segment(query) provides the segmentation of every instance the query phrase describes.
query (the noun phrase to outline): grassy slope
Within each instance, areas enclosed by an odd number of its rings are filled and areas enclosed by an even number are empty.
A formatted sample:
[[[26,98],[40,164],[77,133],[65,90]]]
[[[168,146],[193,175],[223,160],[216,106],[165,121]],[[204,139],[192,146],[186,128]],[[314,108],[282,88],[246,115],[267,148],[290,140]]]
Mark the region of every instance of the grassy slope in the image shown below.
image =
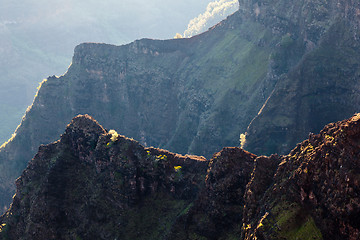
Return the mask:
[[[259,24],[251,22],[244,22],[236,29],[229,29],[220,37],[217,35],[207,37],[207,42],[215,41],[210,37],[216,37],[216,43],[211,49],[205,44],[199,44],[194,61],[191,63],[194,67],[188,67],[183,71],[194,71],[189,74],[194,75],[187,85],[194,85],[201,89],[200,92],[209,97],[211,102],[205,107],[205,111],[201,112],[197,123],[192,126],[195,136],[190,136],[184,141],[182,133],[186,131],[189,127],[186,123],[179,122],[173,138],[165,147],[182,152],[186,151],[197,154],[208,156],[209,153],[217,151],[226,146],[235,146],[239,145],[239,136],[242,131],[245,131],[246,127],[261,106],[264,100],[261,92],[260,86],[265,78],[269,64],[270,46],[275,37],[269,37],[267,30]],[[186,145],[182,148],[176,148],[182,142]],[[266,43],[262,46],[257,42],[262,40]],[[192,143],[187,146],[189,139]],[[193,69],[196,68],[196,72]]]
[[[313,51],[305,56],[296,68],[289,72],[276,87],[275,92],[260,115],[255,119],[250,127],[247,149],[258,154],[286,153],[298,142],[305,138],[309,132],[318,132],[326,123],[337,121],[350,116],[359,110],[358,106],[359,94],[354,89],[358,89],[358,72],[360,59],[358,54],[359,44],[354,38],[348,23],[344,21],[336,21],[329,30],[323,37],[318,47]],[[268,127],[263,128],[264,124]],[[252,133],[256,131],[256,135]]]

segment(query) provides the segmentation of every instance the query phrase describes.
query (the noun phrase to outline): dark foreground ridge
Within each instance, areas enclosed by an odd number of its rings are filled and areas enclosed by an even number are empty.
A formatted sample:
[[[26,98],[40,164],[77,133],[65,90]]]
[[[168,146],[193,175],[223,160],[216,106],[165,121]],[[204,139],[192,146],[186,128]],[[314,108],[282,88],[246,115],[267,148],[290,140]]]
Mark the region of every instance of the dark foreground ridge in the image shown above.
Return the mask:
[[[119,47],[107,44],[84,43],[75,48],[72,63],[65,75],[58,77],[50,77],[42,83],[32,105],[28,110],[12,138],[0,148],[0,209],[7,209],[15,192],[15,182],[37,151],[39,145],[55,141],[74,116],[87,113],[99,121],[106,128],[115,129],[128,137],[136,138],[143,146],[152,146],[183,154],[201,155],[209,158],[225,146],[239,146],[239,136],[246,137],[244,148],[257,155],[286,154],[312,132],[317,133],[328,123],[342,120],[360,111],[360,93],[359,89],[360,75],[360,2],[352,0],[239,0],[239,10],[203,34],[189,38],[165,40],[142,39]]]
[[[309,139],[300,144],[286,156],[257,156],[239,148],[225,148],[208,161],[202,157],[174,154],[164,150],[144,147],[136,141],[117,134],[114,130],[107,131],[88,115],[79,115],[69,124],[59,141],[40,147],[38,152],[16,183],[17,189],[11,208],[1,217],[0,239],[209,239],[360,239],[360,222],[358,218],[360,211],[359,189],[360,183],[360,113],[347,120],[327,125],[318,135],[310,135]]]

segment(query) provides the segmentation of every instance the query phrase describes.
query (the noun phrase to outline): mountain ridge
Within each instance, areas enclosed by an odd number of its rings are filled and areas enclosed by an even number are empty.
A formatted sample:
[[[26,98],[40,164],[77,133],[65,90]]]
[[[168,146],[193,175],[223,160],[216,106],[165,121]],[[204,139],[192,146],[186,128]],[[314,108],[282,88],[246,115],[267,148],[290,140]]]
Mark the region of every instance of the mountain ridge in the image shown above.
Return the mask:
[[[240,10],[207,32],[189,39],[176,39],[165,41],[144,39],[119,47],[95,44],[82,44],[76,48],[73,62],[66,74],[60,77],[49,77],[41,86],[32,106],[26,114],[13,139],[0,150],[0,176],[2,180],[0,195],[0,205],[6,208],[14,191],[13,182],[36,152],[39,145],[55,141],[68,122],[77,114],[90,114],[107,128],[117,129],[125,135],[139,140],[144,145],[169,149],[174,152],[209,156],[226,146],[239,146],[239,134],[247,132],[244,148],[256,154],[286,153],[311,132],[316,132],[329,122],[344,119],[359,111],[358,106],[359,101],[357,80],[359,75],[357,71],[359,42],[357,29],[359,4],[349,0],[340,2],[334,1],[299,1],[290,8],[291,2],[279,1],[240,1]],[[326,89],[334,89],[328,94]]]
[[[127,239],[218,239],[297,239],[357,239],[360,235],[360,227],[357,217],[360,210],[359,192],[360,182],[358,165],[360,149],[360,114],[356,114],[352,118],[328,125],[319,133],[302,142],[287,155],[257,156],[239,148],[229,147],[217,152],[209,162],[202,157],[177,155],[160,149],[142,147],[138,142],[120,135],[113,130],[107,131],[88,115],[78,116],[72,120],[59,140],[51,144],[40,147],[37,154],[17,181],[17,191],[11,207],[0,219],[1,224],[0,237],[4,239],[69,239],[96,237],[100,239],[118,238]]]
[[[109,45],[87,44],[80,45],[76,50],[75,58],[67,73],[59,77],[50,77],[42,83],[32,106],[26,114],[13,139],[0,150],[0,161],[4,168],[10,168],[2,178],[10,185],[2,184],[4,200],[1,205],[6,206],[13,190],[11,184],[34,154],[39,145],[54,141],[74,115],[88,113],[103,122],[105,127],[118,129],[128,136],[138,139],[149,146],[168,146],[171,150],[181,153],[198,153],[198,155],[209,155],[215,152],[209,149],[220,149],[219,145],[237,145],[240,131],[230,131],[229,126],[236,119],[245,129],[252,116],[242,112],[255,112],[252,106],[242,105],[242,111],[233,112],[234,107],[233,103],[237,101],[249,101],[253,104],[259,104],[253,99],[246,99],[247,94],[256,98],[261,97],[259,91],[251,91],[260,87],[253,83],[263,81],[266,69],[267,56],[270,51],[269,47],[271,43],[266,41],[259,46],[251,42],[259,33],[261,37],[267,31],[255,23],[256,29],[243,31],[246,35],[239,38],[239,16],[235,14],[208,32],[190,39],[176,39],[168,41],[143,40],[119,47]],[[232,76],[237,76],[242,69],[247,70],[252,83],[244,85],[246,92],[233,87],[239,84]],[[255,61],[264,66],[262,71],[251,66]],[[247,43],[234,54],[232,46],[240,46]],[[159,52],[159,57],[151,54],[152,48]],[[219,123],[226,120],[229,124],[219,126]],[[229,100],[229,93],[237,98]],[[88,47],[89,53],[81,51]],[[222,144],[217,141],[222,136]],[[223,61],[225,55],[229,61]],[[245,54],[241,49],[247,49]],[[238,63],[242,63],[239,70]],[[218,91],[218,86],[223,86]]]
[[[138,142],[120,135],[113,131],[106,132],[91,116],[85,115],[74,118],[61,136],[60,140],[48,145],[41,146],[38,153],[30,163],[16,183],[19,189],[12,205],[13,210],[17,208],[21,211],[3,216],[17,216],[19,222],[14,233],[9,233],[8,238],[62,239],[65,235],[75,238],[79,232],[67,228],[79,227],[85,238],[107,238],[122,231],[113,231],[116,224],[109,229],[106,219],[118,219],[124,226],[126,219],[117,213],[138,204],[146,196],[150,194],[161,196],[162,192],[167,193],[166,197],[171,204],[177,199],[183,202],[177,212],[183,210],[185,203],[192,199],[198,188],[200,176],[205,174],[207,163],[204,158],[178,155],[159,149],[141,147]],[[105,208],[113,204],[113,209],[104,212]],[[85,216],[81,215],[86,211],[92,211]],[[69,220],[68,224],[64,223],[65,218]],[[181,164],[181,169],[174,168]],[[98,230],[104,227],[104,232]],[[189,184],[182,184],[187,180]],[[63,226],[59,229],[58,223]],[[164,215],[160,210],[159,215]],[[197,172],[199,176],[192,174]]]

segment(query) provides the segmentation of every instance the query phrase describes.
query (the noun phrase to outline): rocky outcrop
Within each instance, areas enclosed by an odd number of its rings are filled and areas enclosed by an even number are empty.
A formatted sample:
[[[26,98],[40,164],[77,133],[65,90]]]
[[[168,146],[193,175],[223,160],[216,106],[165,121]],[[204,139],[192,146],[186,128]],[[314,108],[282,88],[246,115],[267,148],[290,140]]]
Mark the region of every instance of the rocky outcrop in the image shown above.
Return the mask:
[[[89,116],[77,116],[68,126],[59,141],[41,147],[20,178],[16,181],[17,191],[11,207],[1,218],[0,239],[7,239],[113,239],[275,239],[360,239],[360,226],[358,218],[360,207],[359,195],[360,113],[349,119],[328,125],[317,135],[312,134],[287,155],[257,156],[239,148],[225,148],[209,161],[201,157],[183,156],[159,149],[142,147],[138,142],[117,134],[113,129],[108,132]]]
[[[341,239],[359,239],[359,224],[357,218],[360,210],[359,193],[359,157],[360,147],[359,143],[360,135],[360,115],[358,114],[349,119],[328,125],[317,135],[311,134],[309,139],[300,144],[288,155],[280,157],[280,163],[273,177],[272,183],[267,189],[256,194],[258,200],[254,201],[253,190],[257,185],[261,186],[264,176],[259,176],[254,178],[247,187],[247,191],[244,197],[247,203],[254,206],[245,212],[244,225],[244,239],[264,238],[271,239],[290,238],[296,236],[302,239]]]
[[[227,239],[231,236],[235,238],[241,236],[242,218],[244,202],[243,197],[245,191],[246,185],[250,179],[254,163],[256,156],[239,148],[224,148],[223,150],[215,154],[210,161],[205,180],[205,188],[199,194],[197,199],[189,210],[188,214],[178,220],[174,227],[169,239]]]
[[[39,145],[55,141],[69,121],[78,114],[91,114],[108,129],[113,128],[125,135],[139,140],[143,145],[165,148],[177,153],[203,155],[207,157],[227,146],[239,146],[239,134],[247,132],[244,148],[258,155],[275,153],[286,154],[311,132],[318,132],[327,123],[344,119],[359,111],[358,77],[359,47],[358,27],[359,3],[350,0],[340,1],[287,1],[283,0],[269,1],[240,0],[240,10],[205,33],[190,39],[176,39],[164,41],[144,39],[122,46],[88,43],[79,45],[75,50],[72,64],[65,75],[60,77],[49,77],[42,85],[34,101],[16,132],[15,137],[0,149],[0,206],[7,208],[15,189],[13,183],[36,152]]]
[[[325,1],[321,1],[317,0],[313,1],[307,0],[302,0],[295,2],[276,0],[267,0],[263,1],[251,0],[239,0],[240,7],[239,11],[244,15],[262,23],[275,31],[279,31],[284,33],[288,32],[304,38],[308,43],[317,44],[322,36],[328,29],[331,24],[339,18],[345,18],[351,22],[354,27],[359,25],[359,14],[360,4],[351,0],[337,1],[339,0]]]
[[[119,135],[113,130],[108,132],[89,116],[77,116],[67,127],[60,140],[54,143],[40,147],[39,151],[22,175],[16,182],[17,190],[11,209],[3,218],[6,222],[2,227],[2,237],[6,236],[10,239],[79,239],[106,239],[127,236],[121,239],[131,239],[132,233],[136,235],[140,228],[137,224],[144,224],[144,231],[142,236],[149,236],[149,239],[159,239],[166,234],[175,218],[179,214],[193,201],[202,185],[203,177],[206,173],[207,161],[202,157],[176,155],[166,151],[152,148],[144,148],[137,142]],[[144,206],[143,211],[147,212],[148,222],[143,222],[139,206]],[[147,229],[150,225],[154,229]]]
[[[248,128],[246,149],[257,154],[270,154],[274,153],[285,154],[309,134],[320,131],[324,125],[347,118],[359,111],[359,76],[358,72],[360,60],[358,54],[360,47],[359,34],[360,14],[360,6],[358,2],[350,1],[305,1],[295,2],[276,1],[257,3],[252,3],[255,9],[259,6],[259,16],[251,16],[267,24],[275,31],[279,31],[284,34],[277,51],[273,56],[275,62],[274,67],[279,79],[271,95]]]
[[[122,46],[86,43],[76,46],[72,64],[66,74],[60,77],[50,77],[43,83],[33,103],[16,132],[16,136],[0,149],[0,169],[5,169],[0,174],[0,206],[8,206],[15,188],[12,184],[35,154],[40,144],[46,144],[56,140],[68,122],[77,114],[89,114],[102,123],[105,128],[116,129],[123,134],[138,140],[145,146],[151,146],[165,148],[178,153],[203,155],[207,157],[226,146],[239,146],[239,136],[246,128],[271,90],[265,86],[273,83],[266,80],[270,52],[278,36],[272,36],[268,30],[260,24],[248,21],[236,13],[206,33],[189,39],[176,39],[164,41],[144,39]]]

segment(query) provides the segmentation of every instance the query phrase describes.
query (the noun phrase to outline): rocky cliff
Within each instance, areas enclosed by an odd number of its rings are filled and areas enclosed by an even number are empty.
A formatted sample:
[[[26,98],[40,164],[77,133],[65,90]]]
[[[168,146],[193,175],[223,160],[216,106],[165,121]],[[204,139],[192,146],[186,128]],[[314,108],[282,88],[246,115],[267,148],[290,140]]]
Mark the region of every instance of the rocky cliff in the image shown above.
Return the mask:
[[[359,193],[359,159],[360,147],[359,143],[360,131],[360,115],[358,114],[349,119],[328,125],[317,135],[311,134],[308,139],[300,144],[287,155],[278,157],[280,163],[276,169],[275,174],[264,165],[255,166],[252,178],[248,185],[244,196],[245,204],[244,210],[243,235],[244,239],[294,239],[302,235],[301,239],[360,239],[358,215],[360,210]],[[263,178],[273,180],[268,181],[264,189]],[[255,174],[259,171],[269,174]]]
[[[7,223],[3,226],[2,237],[10,239],[142,239],[161,239],[170,229],[177,216],[186,211],[202,186],[208,163],[204,158],[192,156],[182,156],[158,149],[142,147],[138,142],[117,134],[114,130],[108,132],[89,116],[80,116],[73,119],[59,141],[40,147],[39,151],[22,175],[16,182],[18,191],[13,199],[12,210],[4,215]]]
[[[161,147],[183,154],[189,153],[208,156],[226,146],[235,146],[239,144],[239,137],[263,103],[271,88],[265,87],[272,82],[266,79],[270,52],[278,36],[272,36],[264,26],[255,22],[248,22],[237,13],[210,31],[190,39],[177,39],[165,41],[143,39],[124,46],[86,43],[76,47],[72,64],[66,74],[60,77],[50,77],[43,82],[33,103],[16,132],[16,136],[0,149],[0,166],[5,170],[0,172],[0,176],[3,180],[0,189],[0,201],[3,207],[8,204],[14,190],[13,182],[36,152],[39,145],[54,141],[69,121],[78,114],[90,114],[109,129],[113,128],[125,135],[137,139],[145,146]]]
[[[0,218],[1,225],[0,234],[1,239],[184,239],[360,239],[360,227],[358,216],[360,212],[359,188],[360,118],[359,114],[347,120],[327,125],[320,133],[301,143],[287,155],[257,156],[238,148],[225,148],[208,161],[201,157],[177,155],[164,150],[144,147],[137,142],[120,135],[113,130],[108,132],[89,116],[78,116],[68,125],[60,140],[48,145],[43,145],[16,183],[17,189],[11,208]]]
[[[174,152],[202,155],[206,157],[226,146],[239,146],[239,134],[247,132],[245,148],[257,154],[286,153],[311,132],[318,132],[327,122],[340,120],[350,116],[359,110],[358,71],[359,58],[357,53],[359,49],[358,29],[359,3],[350,0],[342,1],[333,0],[329,1],[244,1],[240,1],[240,10],[205,33],[190,39],[176,39],[164,41],[145,39],[122,46],[86,43],[76,47],[72,64],[65,75],[60,77],[49,77],[42,85],[33,103],[16,132],[16,136],[0,149],[0,205],[6,207],[14,190],[13,182],[36,152],[39,145],[54,141],[69,121],[78,114],[91,114],[107,128],[113,128],[125,135],[139,140],[143,145],[166,148]]]
[[[360,3],[353,1],[310,1],[304,0],[295,2],[279,1],[244,2],[244,6],[253,6],[255,13],[248,16],[262,22],[274,31],[279,31],[284,34],[281,41],[277,46],[279,51],[271,57],[276,60],[281,60],[275,66],[279,79],[276,84],[271,95],[247,129],[247,149],[256,153],[266,154],[275,153],[286,153],[311,132],[318,132],[325,124],[346,118],[359,111],[359,60],[358,52],[360,48],[359,36],[360,16]],[[293,58],[297,55],[301,58]],[[287,62],[292,64],[283,64]]]

